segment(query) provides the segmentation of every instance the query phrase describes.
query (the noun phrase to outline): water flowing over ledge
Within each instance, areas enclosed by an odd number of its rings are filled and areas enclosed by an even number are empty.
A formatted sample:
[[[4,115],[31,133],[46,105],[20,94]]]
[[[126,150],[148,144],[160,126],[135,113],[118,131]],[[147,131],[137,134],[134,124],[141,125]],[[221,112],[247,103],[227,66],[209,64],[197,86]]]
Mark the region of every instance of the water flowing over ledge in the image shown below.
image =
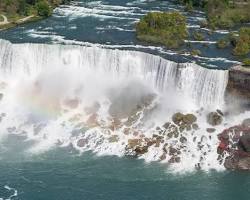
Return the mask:
[[[3,72],[17,75],[23,73],[33,75],[46,70],[53,70],[54,67],[69,68],[81,68],[88,71],[103,72],[107,72],[114,77],[133,77],[141,79],[145,82],[149,82],[156,88],[163,91],[173,88],[190,97],[199,106],[216,106],[221,107],[224,102],[224,94],[228,79],[228,71],[224,70],[212,70],[201,67],[193,63],[178,64],[164,59],[160,57],[145,53],[133,51],[113,50],[94,47],[56,45],[38,44],[12,44],[4,40],[0,40],[0,67]]]
[[[1,98],[0,105],[2,122],[0,128],[0,141],[4,141],[11,136],[18,136],[18,140],[32,141],[23,151],[34,154],[43,152],[55,147],[63,147],[76,149],[81,152],[90,150],[99,155],[115,155],[120,156],[136,154],[147,161],[160,161],[170,163],[175,170],[192,170],[196,168],[207,169],[222,169],[223,159],[218,160],[217,148],[219,141],[216,134],[209,134],[206,130],[210,126],[206,121],[206,116],[209,111],[224,107],[224,94],[228,79],[228,71],[205,69],[193,63],[178,64],[150,54],[134,51],[114,50],[95,47],[36,44],[13,44],[4,40],[0,40]],[[179,114],[172,118],[176,112],[189,113],[195,113],[186,115]],[[223,130],[226,126],[218,125],[217,131]]]

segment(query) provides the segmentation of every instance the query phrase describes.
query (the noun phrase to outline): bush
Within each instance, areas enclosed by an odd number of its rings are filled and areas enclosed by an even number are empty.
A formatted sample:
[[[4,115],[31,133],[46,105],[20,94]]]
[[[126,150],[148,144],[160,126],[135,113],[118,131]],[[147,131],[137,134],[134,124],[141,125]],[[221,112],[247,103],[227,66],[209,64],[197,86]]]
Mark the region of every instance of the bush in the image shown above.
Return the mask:
[[[152,12],[144,16],[136,26],[136,34],[138,39],[143,41],[155,43],[162,44],[170,48],[177,48],[184,43],[184,39],[187,38],[188,34],[186,24],[186,18],[178,12]]]
[[[40,2],[36,3],[35,7],[36,7],[38,15],[43,17],[47,17],[51,15],[52,13],[52,8],[51,10],[50,6],[47,1],[38,1]]]
[[[233,54],[238,56],[242,56],[248,54],[250,51],[250,28],[248,27],[243,27],[240,29],[239,36],[236,40],[236,45],[233,51]]]
[[[219,41],[218,39],[216,46],[217,44],[217,48],[222,49],[223,49],[229,46],[229,41],[226,39],[220,39]]]
[[[194,56],[200,56],[201,55],[201,51],[197,49],[195,49],[191,51],[191,55]]]
[[[202,33],[196,31],[193,33],[193,37],[194,39],[199,41],[204,40],[205,37],[204,36]]]
[[[246,67],[250,68],[250,58],[245,58],[243,61],[243,66]]]

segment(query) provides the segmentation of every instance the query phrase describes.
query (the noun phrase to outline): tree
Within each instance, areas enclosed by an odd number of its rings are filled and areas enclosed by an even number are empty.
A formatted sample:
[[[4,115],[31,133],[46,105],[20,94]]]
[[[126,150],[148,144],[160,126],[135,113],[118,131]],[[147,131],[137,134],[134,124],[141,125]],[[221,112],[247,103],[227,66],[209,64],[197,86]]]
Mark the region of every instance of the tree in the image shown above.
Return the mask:
[[[37,8],[38,15],[43,17],[47,17],[51,15],[52,11],[50,7],[50,6],[47,1],[39,1],[39,2],[35,4],[36,10]]]

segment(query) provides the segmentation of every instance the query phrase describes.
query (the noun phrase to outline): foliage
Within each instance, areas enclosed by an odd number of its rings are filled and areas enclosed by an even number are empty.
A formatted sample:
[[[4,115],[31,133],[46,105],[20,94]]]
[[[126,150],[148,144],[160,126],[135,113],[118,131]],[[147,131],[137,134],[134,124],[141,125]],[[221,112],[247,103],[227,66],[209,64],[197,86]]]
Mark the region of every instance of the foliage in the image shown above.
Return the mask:
[[[186,24],[186,19],[183,15],[178,12],[152,12],[144,16],[136,26],[136,31],[137,37],[138,39],[143,41],[155,43],[162,44],[170,48],[177,48],[184,43],[184,39],[187,38],[188,34]]]
[[[195,49],[191,51],[191,55],[194,56],[200,56],[201,55],[201,51],[197,49]]]
[[[204,40],[204,35],[200,32],[197,31],[193,32],[193,38],[196,40],[200,41]]]
[[[246,67],[250,68],[250,58],[245,58],[243,61],[243,66]]]
[[[52,11],[49,4],[47,3],[49,2],[42,0],[44,1],[40,1],[35,4],[35,6],[37,10],[38,15],[43,17],[47,17],[51,15]]]
[[[53,7],[57,6],[63,3],[67,3],[71,0],[0,0],[0,12],[4,13],[8,16],[12,17],[17,16],[27,16],[32,14],[35,15],[37,14],[41,16],[45,17],[50,15]]]
[[[239,32],[239,36],[236,40],[236,44],[234,49],[233,52],[234,55],[240,56],[248,54],[250,51],[250,28],[248,27],[242,27]]]
[[[229,40],[227,39],[223,39],[225,38],[218,40],[216,44],[217,48],[222,49],[223,49],[229,46]]]
[[[236,25],[237,24],[250,22],[250,11],[249,13],[250,8],[250,4],[247,4],[243,6],[238,6],[232,5],[231,1],[223,0],[208,0],[206,7],[206,11],[208,20],[210,27],[215,28],[230,28]]]

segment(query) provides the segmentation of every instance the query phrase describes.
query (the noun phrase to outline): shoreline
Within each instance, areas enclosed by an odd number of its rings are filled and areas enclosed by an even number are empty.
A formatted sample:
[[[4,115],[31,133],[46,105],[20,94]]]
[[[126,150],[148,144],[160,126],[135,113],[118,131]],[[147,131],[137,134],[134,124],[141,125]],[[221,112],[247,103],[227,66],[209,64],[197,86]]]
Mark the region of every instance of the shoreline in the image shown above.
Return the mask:
[[[58,5],[50,5],[50,7],[52,10],[51,14],[48,16],[41,16],[38,14],[32,14],[27,16],[23,16],[13,21],[12,20],[8,20],[8,18],[5,14],[7,13],[0,13],[0,15],[3,19],[3,21],[0,21],[0,31],[7,30],[16,27],[20,25],[26,24],[39,21],[45,19],[46,19],[52,16],[54,9],[62,5],[69,3],[70,2],[65,2],[67,3],[61,3]]]

